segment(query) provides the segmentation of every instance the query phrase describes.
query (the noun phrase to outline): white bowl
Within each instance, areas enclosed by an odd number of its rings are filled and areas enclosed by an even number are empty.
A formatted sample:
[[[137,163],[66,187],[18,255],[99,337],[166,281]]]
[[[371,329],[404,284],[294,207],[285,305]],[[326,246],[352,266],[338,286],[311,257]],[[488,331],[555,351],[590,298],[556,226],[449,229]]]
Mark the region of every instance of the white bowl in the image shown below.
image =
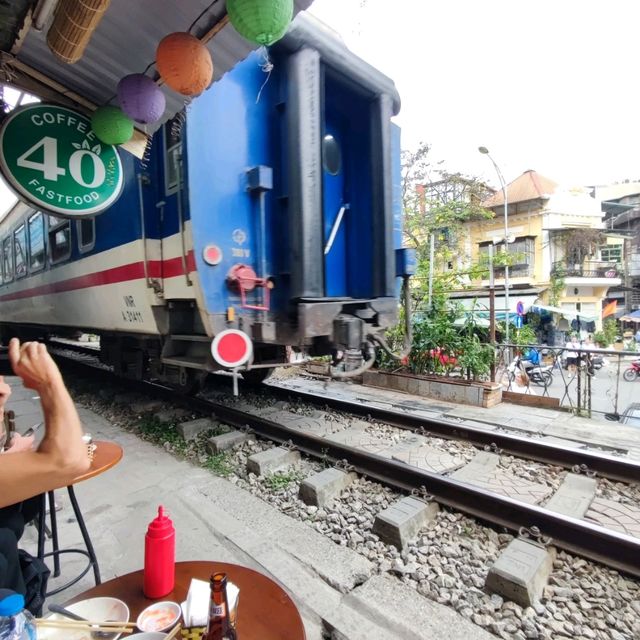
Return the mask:
[[[141,612],[137,619],[136,625],[141,631],[154,632],[166,631],[174,627],[181,617],[182,612],[180,607],[177,603],[169,601],[164,601],[152,604]]]
[[[66,607],[71,612],[91,621],[109,621],[128,622],[130,613],[126,604],[121,600],[110,597],[98,597],[77,602]],[[58,629],[42,627],[38,633],[38,640],[92,640],[91,631],[87,630]],[[58,614],[51,614],[47,619],[66,621],[70,619]],[[120,637],[119,633],[114,640]]]
[[[132,635],[127,636],[127,640],[134,640],[132,639],[141,640],[163,640],[167,635],[166,633],[158,632],[145,632],[141,633],[136,633]]]

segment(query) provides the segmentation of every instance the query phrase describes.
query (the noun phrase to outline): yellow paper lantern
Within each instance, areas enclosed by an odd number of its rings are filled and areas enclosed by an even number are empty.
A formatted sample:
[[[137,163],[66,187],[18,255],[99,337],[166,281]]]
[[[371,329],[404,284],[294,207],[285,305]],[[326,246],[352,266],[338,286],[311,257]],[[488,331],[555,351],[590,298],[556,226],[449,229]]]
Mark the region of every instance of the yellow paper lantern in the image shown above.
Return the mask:
[[[211,84],[213,76],[213,63],[208,49],[194,36],[185,32],[175,32],[167,36],[159,43],[156,54],[156,63],[157,69],[164,82],[173,90],[183,95],[192,96],[200,94]]]

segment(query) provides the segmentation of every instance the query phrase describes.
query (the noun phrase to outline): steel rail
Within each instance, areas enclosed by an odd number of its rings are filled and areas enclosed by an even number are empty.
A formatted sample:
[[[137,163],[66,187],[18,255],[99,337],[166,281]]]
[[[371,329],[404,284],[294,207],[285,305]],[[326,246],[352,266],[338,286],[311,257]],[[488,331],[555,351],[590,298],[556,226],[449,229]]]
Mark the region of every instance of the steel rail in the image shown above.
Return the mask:
[[[544,536],[551,537],[553,545],[640,578],[640,539],[610,530],[580,519],[573,518],[491,492],[478,487],[338,443],[281,425],[268,419],[198,398],[188,399],[189,407],[211,412],[224,423],[240,428],[248,427],[258,435],[280,443],[291,443],[302,452],[317,458],[336,461],[346,460],[358,472],[391,487],[406,491],[425,489],[437,502],[496,525],[518,532],[521,527],[537,526]]]
[[[496,431],[488,431],[475,426],[462,425],[453,421],[439,420],[371,406],[352,401],[317,395],[310,392],[268,385],[269,390],[281,397],[292,396],[300,398],[317,406],[325,406],[376,420],[395,427],[429,435],[437,435],[446,439],[457,440],[484,447],[494,445],[506,452],[521,457],[571,469],[577,465],[592,471],[603,477],[628,483],[640,481],[640,463],[632,460],[583,449],[566,448],[534,438]]]
[[[546,442],[535,438],[497,431],[490,431],[477,427],[460,424],[454,421],[439,420],[388,409],[384,409],[352,401],[325,396],[320,396],[308,391],[289,389],[272,385],[258,385],[261,390],[266,388],[275,395],[285,398],[293,396],[320,407],[327,406],[331,408],[379,421],[394,427],[428,435],[436,435],[445,439],[461,441],[481,447],[496,447],[507,453],[520,457],[570,469],[576,466],[594,472],[602,477],[627,483],[640,483],[640,461],[636,461],[585,449],[569,448]],[[56,347],[73,350],[98,357],[99,351],[79,345],[71,345],[56,342]],[[249,387],[256,386],[245,382],[244,385]]]
[[[553,512],[538,506],[515,500],[451,478],[430,472],[281,425],[268,419],[201,398],[184,396],[169,388],[154,383],[127,380],[129,388],[135,388],[207,413],[212,413],[222,422],[241,429],[247,427],[262,437],[282,444],[289,443],[304,453],[323,460],[346,461],[357,472],[391,487],[405,491],[425,492],[439,503],[517,533],[523,527],[538,527],[542,535],[551,539],[553,545],[636,577],[640,579],[640,539],[605,528],[592,523]],[[105,374],[119,380],[116,375],[78,361],[70,361],[86,370],[92,370],[103,379]]]

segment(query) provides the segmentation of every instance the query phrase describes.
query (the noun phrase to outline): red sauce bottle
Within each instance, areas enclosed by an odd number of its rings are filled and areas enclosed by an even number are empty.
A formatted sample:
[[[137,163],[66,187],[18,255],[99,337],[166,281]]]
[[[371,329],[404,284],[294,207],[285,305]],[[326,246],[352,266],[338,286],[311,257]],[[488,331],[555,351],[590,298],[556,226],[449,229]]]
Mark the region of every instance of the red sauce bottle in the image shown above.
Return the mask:
[[[146,597],[152,599],[163,597],[170,593],[174,589],[175,575],[175,531],[171,519],[165,515],[163,507],[159,505],[158,516],[149,525],[145,538],[145,553],[143,590]]]

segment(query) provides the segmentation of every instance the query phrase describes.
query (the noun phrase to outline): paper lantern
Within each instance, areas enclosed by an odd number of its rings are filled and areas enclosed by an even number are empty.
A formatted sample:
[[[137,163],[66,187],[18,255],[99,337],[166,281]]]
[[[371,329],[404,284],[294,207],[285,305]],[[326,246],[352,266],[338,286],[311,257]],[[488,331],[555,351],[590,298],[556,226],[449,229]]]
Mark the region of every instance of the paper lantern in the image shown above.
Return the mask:
[[[167,36],[159,43],[156,54],[156,63],[157,69],[165,83],[176,92],[189,96],[197,95],[203,92],[211,83],[213,76],[213,63],[208,49],[194,36],[185,32],[175,32]]]
[[[165,96],[153,80],[146,75],[137,73],[129,75],[121,79],[118,85],[117,91],[120,107],[125,114],[135,121],[144,124],[156,122],[162,117],[166,104]]]
[[[133,135],[134,127],[133,121],[124,114],[118,107],[112,106],[102,106],[95,110],[91,119],[91,125],[94,132],[100,141],[106,144],[117,145],[129,141]]]
[[[269,46],[281,38],[286,32],[293,16],[293,0],[227,0],[227,10],[230,21],[238,33],[248,40],[261,45]]]

